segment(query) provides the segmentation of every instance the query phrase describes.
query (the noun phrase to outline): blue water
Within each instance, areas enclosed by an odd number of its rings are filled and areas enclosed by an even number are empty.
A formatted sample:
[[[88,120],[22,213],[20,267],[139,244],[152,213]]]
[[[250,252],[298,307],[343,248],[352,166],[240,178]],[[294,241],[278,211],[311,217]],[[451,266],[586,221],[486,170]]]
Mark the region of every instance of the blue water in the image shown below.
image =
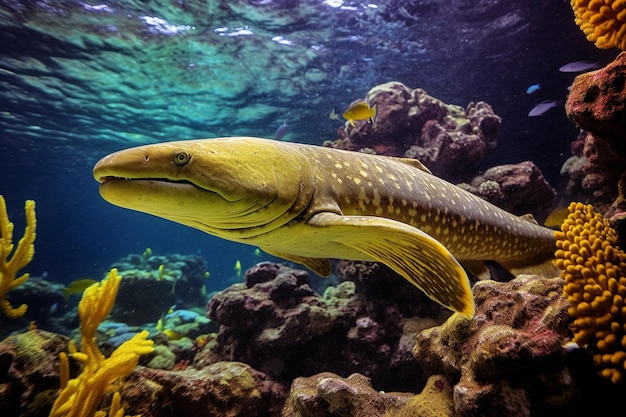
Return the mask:
[[[110,205],[101,198],[90,171],[97,160],[110,152],[142,143],[243,134],[270,138],[283,121],[291,126],[285,140],[319,144],[334,137],[338,126],[327,119],[331,108],[341,112],[350,102],[365,95],[374,85],[397,79],[413,89],[419,87],[447,103],[466,105],[471,101],[487,101],[503,119],[497,150],[484,161],[484,167],[530,159],[536,162],[554,187],[563,186],[559,171],[577,131],[560,107],[538,118],[526,117],[533,105],[545,99],[564,99],[575,74],[559,73],[558,68],[568,62],[585,59],[609,62],[617,52],[597,50],[574,24],[569,2],[550,2],[537,6],[494,2],[487,14],[470,15],[472,6],[463,2],[393,2],[394,7],[348,2],[276,2],[270,7],[261,2],[216,2],[212,16],[143,2],[106,2],[111,11],[88,9],[84,3],[15,2],[2,0],[0,6],[0,188],[16,226],[15,236],[20,238],[24,225],[23,206],[25,199],[36,199],[38,220],[35,258],[25,270],[36,276],[47,273],[50,280],[65,282],[84,277],[101,278],[113,262],[130,253],[141,253],[149,246],[155,255],[169,253],[200,254],[206,257],[214,286],[224,286],[239,279],[232,268],[239,259],[244,269],[263,259],[254,255],[254,248],[224,241],[187,227]],[[157,16],[173,25],[194,27],[176,34],[156,33],[142,16]],[[302,18],[285,21],[259,18],[273,7],[293,16],[293,8],[315,10]],[[542,89],[526,95],[527,87],[540,82]],[[125,57],[123,61],[106,61],[111,54]],[[148,56],[142,45],[157,45]],[[400,14],[400,5],[417,6]],[[248,29],[253,35],[234,35]],[[140,83],[153,77],[147,88]]]

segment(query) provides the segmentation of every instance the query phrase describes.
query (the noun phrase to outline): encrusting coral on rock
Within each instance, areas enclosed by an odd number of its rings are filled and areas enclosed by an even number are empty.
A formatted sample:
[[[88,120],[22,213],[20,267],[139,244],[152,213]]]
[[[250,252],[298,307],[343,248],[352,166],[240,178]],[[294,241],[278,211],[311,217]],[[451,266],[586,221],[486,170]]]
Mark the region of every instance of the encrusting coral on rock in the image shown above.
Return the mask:
[[[377,107],[376,123],[360,122],[354,127],[340,128],[341,138],[334,142],[326,142],[325,145],[345,149],[394,156],[400,156],[419,159],[423,163],[436,175],[448,179],[457,179],[476,168],[483,159],[487,150],[496,148],[496,137],[501,125],[501,118],[493,112],[492,108],[485,102],[469,103],[466,109],[456,105],[447,104],[429,95],[422,89],[411,89],[399,82],[390,82],[373,87],[368,93],[366,99],[369,104]]]
[[[3,417],[27,417],[42,416],[42,412],[47,414],[51,407],[58,392],[59,380],[58,356],[67,346],[68,338],[59,334],[36,329],[21,333],[13,334],[0,342],[0,409]],[[75,364],[72,364],[72,371],[76,370]]]
[[[104,393],[112,388],[114,382],[127,375],[137,366],[140,355],[151,353],[154,349],[152,340],[146,340],[149,331],[142,331],[121,345],[107,358],[101,353],[96,344],[95,334],[98,326],[111,312],[121,280],[116,270],[112,269],[107,277],[100,283],[94,284],[86,289],[78,306],[81,334],[81,350],[77,351],[72,342],[69,347],[71,357],[83,364],[83,370],[75,379],[69,379],[69,357],[63,352],[59,353],[61,387],[61,391],[53,406],[50,417],[79,417],[104,416],[105,412],[97,411]],[[115,398],[110,408],[116,414],[109,417],[123,417],[123,411],[120,407],[120,400]]]
[[[530,213],[539,218],[544,218],[552,208],[556,195],[556,191],[547,181],[537,166],[531,161],[525,161],[517,164],[498,165],[487,169],[484,173],[473,178],[470,184],[459,184],[460,187],[480,196],[495,205],[517,215],[524,215]]]
[[[615,247],[616,233],[609,225],[608,220],[593,210],[592,206],[573,202],[569,207],[570,214],[556,234],[558,250],[556,252],[557,266],[563,270],[562,276],[565,281],[564,294],[570,303],[568,312],[575,319],[573,323],[574,341],[581,346],[586,346],[594,352],[594,361],[601,369],[601,375],[614,383],[622,382],[626,373],[626,278],[626,253]]]
[[[416,359],[427,375],[445,375],[453,388],[454,416],[504,416],[565,415],[582,407],[579,390],[594,374],[585,373],[579,352],[564,348],[569,340],[568,325],[570,319],[566,312],[567,302],[561,295],[563,282],[560,278],[548,279],[530,275],[521,275],[509,282],[479,281],[473,287],[476,309],[475,318],[470,321],[455,313],[442,325],[425,330],[418,335],[414,353]]]
[[[293,382],[289,396],[282,411],[281,416],[286,417],[298,416],[303,417],[352,416],[382,417],[388,410],[397,410],[411,398],[410,394],[393,392],[389,393],[375,390],[371,385],[371,381],[366,377],[360,374],[353,374],[345,378],[329,372],[325,372],[308,377],[300,377]]]
[[[7,294],[12,290],[25,282],[28,278],[29,274],[25,273],[16,279],[17,272],[31,261],[34,254],[34,245],[36,224],[35,207],[35,202],[31,200],[27,200],[25,204],[26,220],[26,226],[24,235],[18,243],[16,249],[13,240],[13,223],[9,221],[4,197],[0,195],[0,309],[4,315],[10,318],[18,318],[23,316],[28,308],[25,303],[16,308],[12,307],[10,302],[6,298]]]
[[[584,133],[580,135],[584,144],[580,156],[585,158],[578,163],[583,165],[570,173],[570,178],[577,175],[582,197],[575,200],[591,204],[610,218],[619,213],[626,211],[626,201],[624,190],[626,186],[626,148],[623,143],[626,139],[626,69],[626,52],[622,52],[610,63],[603,68],[578,75],[573,82],[565,104],[566,114]]]
[[[161,255],[153,254],[151,249],[147,248],[141,255],[133,254],[123,257],[112,264],[111,268],[117,269],[124,277],[119,289],[115,305],[110,316],[117,321],[132,325],[140,325],[150,322],[156,322],[169,306],[176,305],[178,309],[186,309],[194,307],[204,308],[206,301],[200,290],[206,281],[207,269],[206,259],[196,255],[169,254]]]
[[[436,303],[432,303],[409,283],[392,273],[374,272],[368,283],[342,282],[336,287],[328,287],[323,297],[313,291],[306,271],[293,269],[264,261],[245,273],[246,283],[234,285],[213,297],[208,307],[208,316],[221,324],[214,353],[202,352],[195,357],[194,367],[219,360],[238,361],[247,363],[278,381],[288,383],[296,377],[328,371],[340,374],[361,373],[372,379],[372,383],[384,390],[405,390],[416,389],[423,385],[422,377],[410,352],[416,335],[422,328],[443,322],[422,315],[443,311]],[[417,311],[421,312],[421,328],[413,320]]]

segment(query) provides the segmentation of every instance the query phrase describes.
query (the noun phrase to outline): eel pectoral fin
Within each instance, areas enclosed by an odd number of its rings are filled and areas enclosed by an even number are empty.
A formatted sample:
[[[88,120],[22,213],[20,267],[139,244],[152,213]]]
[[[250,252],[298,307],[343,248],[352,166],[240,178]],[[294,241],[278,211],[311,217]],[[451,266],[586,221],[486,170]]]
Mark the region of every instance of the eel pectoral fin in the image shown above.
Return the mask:
[[[474,303],[468,277],[465,271],[449,251],[438,241],[422,231],[406,224],[385,218],[366,216],[344,216],[327,212],[323,212],[315,215],[307,221],[308,225],[321,228],[316,232],[325,234],[328,241],[339,243],[349,247],[383,263],[425,292],[431,299],[471,319],[474,314]]]
[[[304,257],[264,248],[260,248],[265,252],[273,256],[279,257],[296,263],[303,265],[322,277],[328,277],[332,272],[332,265],[329,259],[325,258],[316,258]]]

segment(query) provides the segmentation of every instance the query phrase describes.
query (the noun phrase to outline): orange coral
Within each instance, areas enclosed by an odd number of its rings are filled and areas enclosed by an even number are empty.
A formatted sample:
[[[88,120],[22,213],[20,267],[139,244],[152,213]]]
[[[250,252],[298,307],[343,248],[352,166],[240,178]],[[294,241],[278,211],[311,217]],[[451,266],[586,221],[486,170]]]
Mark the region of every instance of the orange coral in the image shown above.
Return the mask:
[[[571,4],[574,11],[575,18],[575,22],[585,34],[588,40],[595,43],[598,48],[607,49],[615,47],[626,51],[626,0],[571,0]]]
[[[27,310],[27,305],[23,304],[14,309],[9,302],[5,298],[9,291],[24,283],[29,277],[28,273],[22,274],[20,277],[16,278],[18,271],[28,264],[32,259],[34,254],[34,245],[36,224],[35,207],[35,202],[31,200],[27,200],[25,204],[26,220],[26,228],[23,236],[18,243],[16,248],[13,242],[13,223],[9,221],[4,197],[0,195],[0,310],[6,316],[10,318],[18,318],[23,316]]]
[[[601,369],[601,375],[614,383],[620,383],[626,375],[626,306],[624,302],[626,295],[626,254],[615,246],[617,235],[616,231],[610,227],[608,220],[593,210],[592,206],[573,202],[569,207],[570,214],[555,235],[557,242],[556,260],[558,268],[562,269],[561,277],[565,280],[564,295],[571,304],[567,312],[575,319],[573,323],[574,341],[581,346],[587,346],[594,354],[594,361]]]

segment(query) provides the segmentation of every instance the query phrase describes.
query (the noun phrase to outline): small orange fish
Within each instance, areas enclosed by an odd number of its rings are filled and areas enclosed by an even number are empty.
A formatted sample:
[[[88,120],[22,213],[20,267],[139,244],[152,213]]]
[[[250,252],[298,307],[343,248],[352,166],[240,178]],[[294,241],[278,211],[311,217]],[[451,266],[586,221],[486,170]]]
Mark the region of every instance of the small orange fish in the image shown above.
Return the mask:
[[[343,117],[353,126],[355,126],[354,121],[357,120],[369,120],[373,124],[375,123],[376,113],[376,106],[370,107],[369,103],[363,100],[355,102],[351,104],[347,110],[343,113]]]

